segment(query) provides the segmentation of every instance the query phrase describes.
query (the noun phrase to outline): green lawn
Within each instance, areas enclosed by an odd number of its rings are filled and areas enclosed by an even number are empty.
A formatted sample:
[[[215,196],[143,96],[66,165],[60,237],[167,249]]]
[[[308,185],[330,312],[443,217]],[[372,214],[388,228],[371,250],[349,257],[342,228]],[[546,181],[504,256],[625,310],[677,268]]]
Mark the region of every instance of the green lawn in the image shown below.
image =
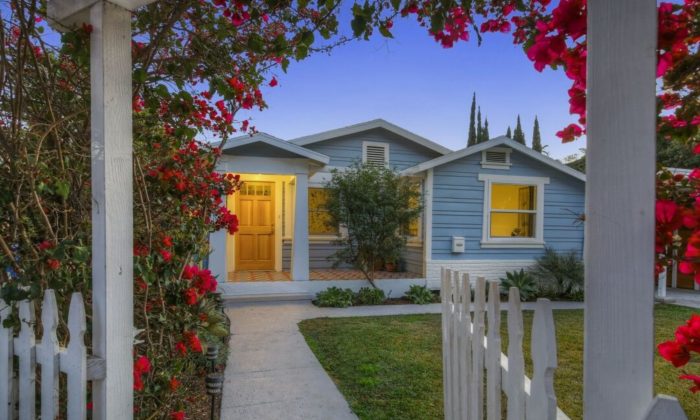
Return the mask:
[[[362,419],[426,419],[443,418],[440,315],[410,315],[399,316],[317,319],[302,321],[299,326],[311,348],[349,402],[354,412]],[[555,311],[559,364],[555,378],[555,385],[559,406],[573,419],[582,418],[582,394],[583,310]],[[657,356],[656,361],[656,392],[678,396],[690,419],[700,419],[700,394],[693,395],[687,389],[691,383],[682,383],[677,379],[678,371]],[[656,342],[671,338],[676,327],[689,318],[693,310],[670,305],[656,306]],[[525,312],[525,327],[528,332],[532,321],[532,312]],[[529,364],[529,333],[525,333],[526,360]],[[503,349],[507,344],[504,315],[503,318]],[[526,368],[531,375],[531,364]]]

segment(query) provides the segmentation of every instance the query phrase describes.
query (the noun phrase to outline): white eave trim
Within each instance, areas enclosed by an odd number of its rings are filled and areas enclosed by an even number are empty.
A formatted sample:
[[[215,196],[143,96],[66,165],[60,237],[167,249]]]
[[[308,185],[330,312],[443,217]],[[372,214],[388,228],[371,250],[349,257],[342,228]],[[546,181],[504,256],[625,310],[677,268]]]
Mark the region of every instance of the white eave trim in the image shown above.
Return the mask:
[[[231,139],[229,139],[223,149],[224,150],[229,150],[255,143],[264,143],[269,145],[317,162],[323,165],[327,165],[330,161],[329,157],[322,154],[291,143],[265,133],[257,133],[252,136],[242,136]],[[216,146],[217,144],[212,145]]]
[[[412,175],[453,161],[458,159],[472,155],[497,146],[506,146],[511,148],[532,158],[556,169],[581,181],[586,182],[586,175],[562,163],[504,136],[501,136],[473,146],[465,148],[406,169],[400,173],[404,175]]]
[[[434,142],[386,121],[382,119],[376,119],[370,121],[327,131],[290,140],[290,142],[299,146],[303,146],[335,138],[367,131],[372,129],[381,128],[386,130],[422,146],[444,155],[451,153],[451,150]]]

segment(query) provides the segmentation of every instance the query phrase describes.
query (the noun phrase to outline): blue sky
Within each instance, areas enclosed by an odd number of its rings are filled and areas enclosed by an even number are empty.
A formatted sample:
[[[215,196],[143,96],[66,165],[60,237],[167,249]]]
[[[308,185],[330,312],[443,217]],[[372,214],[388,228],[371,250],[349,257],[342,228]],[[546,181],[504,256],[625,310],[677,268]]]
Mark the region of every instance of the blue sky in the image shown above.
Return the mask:
[[[451,49],[443,49],[413,19],[396,19],[393,31],[395,39],[385,39],[378,34],[369,41],[357,41],[337,48],[328,55],[315,55],[301,62],[291,64],[287,74],[276,72],[279,86],[263,90],[269,109],[249,114],[258,130],[287,139],[357,123],[376,118],[382,118],[453,149],[465,147],[466,141],[472,92],[476,92],[482,115],[488,117],[491,137],[505,134],[508,125],[515,126],[516,116],[520,114],[528,145],[531,141],[534,116],[538,116],[543,141],[552,157],[559,158],[575,153],[585,146],[585,138],[565,145],[555,136],[555,132],[576,120],[568,114],[567,89],[571,84],[562,72],[548,69],[538,74],[519,46],[513,45],[510,34],[487,34],[481,47],[473,40],[461,43]],[[349,17],[341,17],[341,27],[349,21]]]

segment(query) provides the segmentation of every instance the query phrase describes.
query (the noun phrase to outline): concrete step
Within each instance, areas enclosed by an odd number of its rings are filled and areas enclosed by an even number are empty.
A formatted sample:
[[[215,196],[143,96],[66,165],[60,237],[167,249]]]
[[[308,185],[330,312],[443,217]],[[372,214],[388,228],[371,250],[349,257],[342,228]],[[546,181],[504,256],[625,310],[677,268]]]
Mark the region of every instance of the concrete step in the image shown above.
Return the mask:
[[[223,300],[228,303],[237,302],[263,302],[286,301],[295,301],[312,300],[314,296],[309,292],[305,286],[291,281],[274,281],[272,282],[255,282],[233,283],[228,282],[220,284],[218,288]]]

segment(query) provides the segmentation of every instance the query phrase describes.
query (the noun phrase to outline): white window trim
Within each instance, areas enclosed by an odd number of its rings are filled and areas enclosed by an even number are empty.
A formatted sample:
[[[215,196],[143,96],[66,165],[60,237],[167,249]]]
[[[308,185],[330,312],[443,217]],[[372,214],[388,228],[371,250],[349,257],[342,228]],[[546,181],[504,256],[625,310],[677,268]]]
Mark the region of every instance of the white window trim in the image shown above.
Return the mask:
[[[362,146],[362,162],[367,164],[367,147],[372,146],[383,147],[385,151],[385,165],[388,165],[390,160],[390,145],[387,143],[381,142],[363,141]]]
[[[482,159],[480,163],[482,168],[491,169],[495,169],[508,170],[512,165],[510,158],[512,149],[503,147],[494,147],[482,151]],[[490,151],[497,152],[501,152],[505,153],[506,161],[505,163],[491,162],[487,161],[486,155]]]
[[[478,180],[484,182],[483,218],[481,248],[543,248],[545,244],[544,239],[544,193],[545,185],[550,183],[549,177],[534,177],[488,174],[478,174]],[[491,188],[494,183],[500,184],[533,185],[536,187],[536,197],[535,238],[490,238],[490,218]]]

